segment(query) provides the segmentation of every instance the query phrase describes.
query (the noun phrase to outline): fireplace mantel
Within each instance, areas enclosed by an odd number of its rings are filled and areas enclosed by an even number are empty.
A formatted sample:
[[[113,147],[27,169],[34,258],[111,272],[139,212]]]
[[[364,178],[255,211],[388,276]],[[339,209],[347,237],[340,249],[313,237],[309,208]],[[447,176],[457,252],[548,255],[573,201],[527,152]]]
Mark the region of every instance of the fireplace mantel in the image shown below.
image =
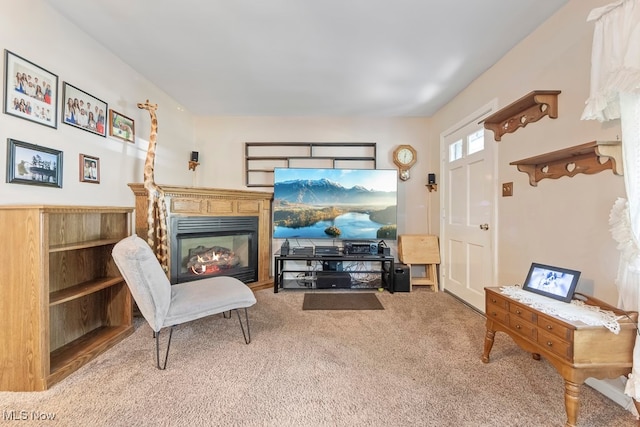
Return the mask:
[[[248,285],[254,290],[271,287],[274,281],[270,276],[271,232],[271,203],[274,193],[266,192],[221,189],[197,187],[187,187],[163,185],[158,185],[164,193],[167,212],[167,227],[170,227],[171,217],[182,216],[258,216],[258,281]],[[135,220],[136,234],[142,237],[146,236],[148,227],[146,217],[148,204],[146,191],[142,183],[130,183],[129,185],[136,197]]]

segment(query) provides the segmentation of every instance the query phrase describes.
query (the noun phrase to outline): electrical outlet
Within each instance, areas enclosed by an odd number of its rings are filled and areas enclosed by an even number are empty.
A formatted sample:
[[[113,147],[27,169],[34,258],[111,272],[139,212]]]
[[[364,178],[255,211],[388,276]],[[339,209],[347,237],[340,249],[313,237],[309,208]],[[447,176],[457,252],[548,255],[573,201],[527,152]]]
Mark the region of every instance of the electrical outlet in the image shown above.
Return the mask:
[[[513,196],[513,182],[502,183],[502,196],[504,197]]]

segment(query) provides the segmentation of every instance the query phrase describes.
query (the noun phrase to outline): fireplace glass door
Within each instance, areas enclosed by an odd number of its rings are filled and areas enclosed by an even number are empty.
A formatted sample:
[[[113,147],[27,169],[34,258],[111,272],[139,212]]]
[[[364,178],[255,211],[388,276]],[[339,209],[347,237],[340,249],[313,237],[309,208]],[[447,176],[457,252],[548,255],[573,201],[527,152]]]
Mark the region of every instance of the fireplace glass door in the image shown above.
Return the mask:
[[[177,232],[173,240],[172,257],[172,283],[178,283],[196,280],[218,275],[235,277],[246,283],[257,281],[257,230],[242,225],[229,228],[227,223],[222,227],[213,226],[209,227],[202,227],[202,219],[200,219],[198,232],[191,227],[187,227],[189,218],[183,218],[187,223],[178,223]],[[188,232],[182,234],[180,230]]]

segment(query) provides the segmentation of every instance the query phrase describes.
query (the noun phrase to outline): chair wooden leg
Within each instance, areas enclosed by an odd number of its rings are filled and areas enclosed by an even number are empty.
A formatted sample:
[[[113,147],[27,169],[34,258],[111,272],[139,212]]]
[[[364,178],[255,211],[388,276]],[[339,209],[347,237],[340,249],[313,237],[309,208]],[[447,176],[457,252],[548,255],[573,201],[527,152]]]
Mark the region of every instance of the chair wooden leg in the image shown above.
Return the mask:
[[[250,329],[248,316],[248,312],[247,308],[244,308],[245,314],[246,328],[246,332],[245,334],[245,329],[242,322],[240,314],[238,309],[236,309],[235,308],[242,331],[244,339],[246,344],[248,344],[251,342]]]
[[[170,329],[168,341],[165,355],[164,360],[161,367],[160,360],[159,342],[160,338],[160,331],[154,333],[156,341],[156,356],[157,368],[161,370],[165,370],[166,368],[171,340],[174,327],[171,325]]]

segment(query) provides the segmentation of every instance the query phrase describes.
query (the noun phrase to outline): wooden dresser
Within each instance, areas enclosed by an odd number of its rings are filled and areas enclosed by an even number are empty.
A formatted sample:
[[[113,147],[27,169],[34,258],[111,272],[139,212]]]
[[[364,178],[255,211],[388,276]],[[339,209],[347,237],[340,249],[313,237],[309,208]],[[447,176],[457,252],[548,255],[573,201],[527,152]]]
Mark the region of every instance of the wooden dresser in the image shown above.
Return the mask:
[[[579,321],[570,321],[540,312],[501,293],[499,287],[489,287],[485,289],[486,299],[486,331],[482,361],[488,363],[496,332],[501,331],[509,335],[519,347],[532,353],[534,359],[539,360],[541,356],[556,368],[565,381],[565,404],[567,416],[566,426],[576,426],[579,406],[579,386],[589,377],[600,379],[617,377],[631,373],[633,351],[636,335],[637,312],[625,313],[603,302],[587,296],[585,304],[595,305],[620,315],[629,315],[619,321],[621,329],[619,334],[615,334],[602,326],[591,326]]]

